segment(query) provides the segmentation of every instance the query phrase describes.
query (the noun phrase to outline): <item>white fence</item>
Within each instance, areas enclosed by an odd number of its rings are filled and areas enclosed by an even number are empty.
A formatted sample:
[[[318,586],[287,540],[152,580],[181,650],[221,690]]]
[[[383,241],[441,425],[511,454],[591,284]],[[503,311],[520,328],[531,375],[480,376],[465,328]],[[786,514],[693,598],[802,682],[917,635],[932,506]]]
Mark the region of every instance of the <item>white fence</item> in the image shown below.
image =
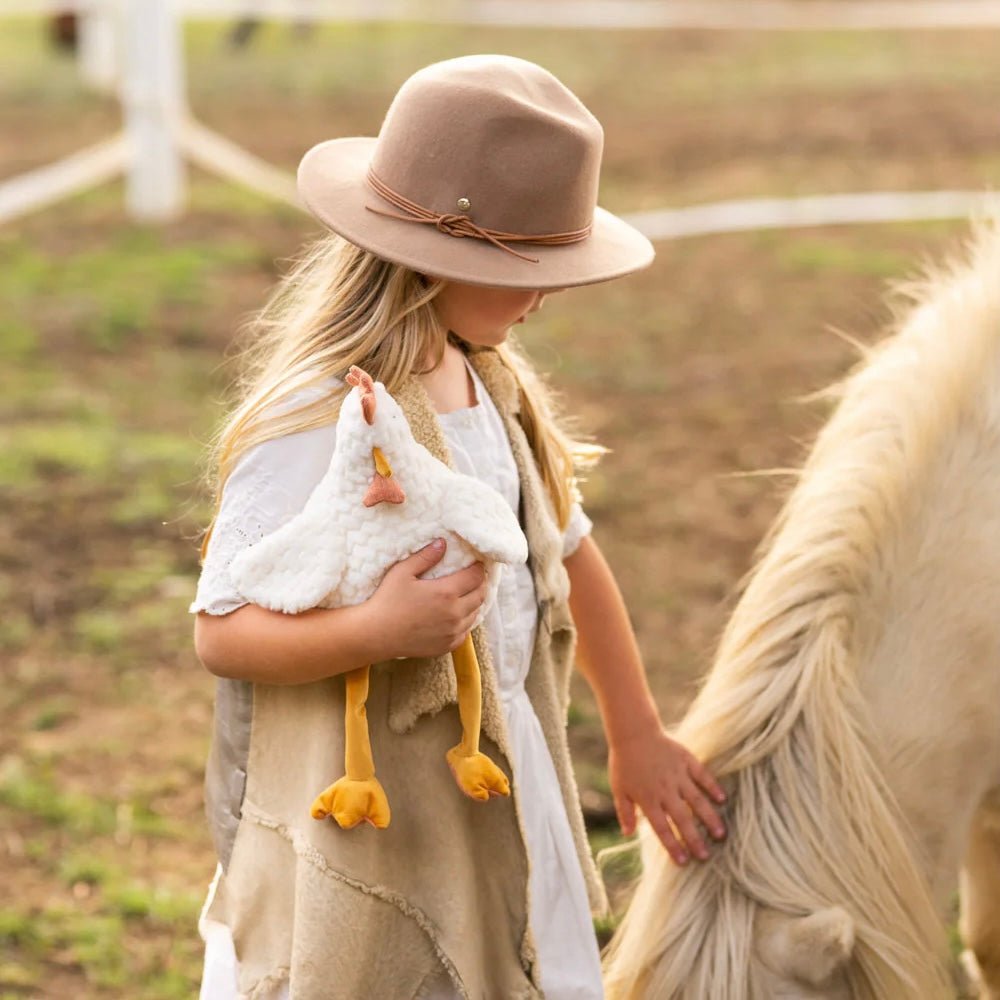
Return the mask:
[[[1000,4],[995,0],[421,0],[231,0],[176,0],[175,7],[184,18],[227,18],[252,16],[270,20],[323,21],[397,21],[504,26],[560,27],[584,29],[671,29],[796,31],[807,30],[868,30],[959,29],[1000,27]],[[103,9],[109,0],[2,0],[0,15],[52,13],[72,7],[82,11]]]
[[[30,6],[63,10],[72,6],[81,12],[81,63],[91,83],[114,84],[123,110],[123,133],[56,163],[0,183],[0,224],[47,206],[124,172],[126,176],[126,198],[130,216],[145,221],[166,221],[182,214],[187,198],[185,161],[190,160],[207,170],[247,186],[267,196],[297,204],[293,178],[198,123],[189,114],[185,92],[180,23],[176,5],[169,0],[80,0],[76,3],[36,3]],[[102,22],[99,30],[84,27],[90,19]],[[88,39],[101,47],[99,52],[87,52]],[[108,68],[101,56],[121,62]],[[108,49],[108,34],[119,40]]]
[[[143,220],[168,220],[182,213],[186,203],[186,160],[273,198],[297,204],[293,178],[193,120],[187,108],[180,24],[182,18],[256,17],[299,21],[382,20],[592,29],[842,30],[1000,28],[1000,2],[989,0],[882,2],[875,0],[767,0],[676,2],[668,0],[437,0],[421,3],[389,0],[0,0],[0,15],[39,15],[73,8],[80,13],[80,70],[91,85],[117,92],[123,109],[123,133],[53,164],[0,183],[0,225],[125,172],[129,214]],[[625,216],[653,240],[753,229],[964,217],[983,209],[987,200],[981,192],[883,192],[786,199],[732,201]]]

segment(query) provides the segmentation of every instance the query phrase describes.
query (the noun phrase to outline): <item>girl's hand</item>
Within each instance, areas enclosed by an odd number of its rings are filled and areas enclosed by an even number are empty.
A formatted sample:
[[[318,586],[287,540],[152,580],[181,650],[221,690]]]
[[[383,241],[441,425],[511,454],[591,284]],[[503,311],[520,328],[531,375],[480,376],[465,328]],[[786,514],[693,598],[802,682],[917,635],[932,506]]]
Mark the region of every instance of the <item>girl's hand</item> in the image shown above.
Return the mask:
[[[486,597],[486,573],[480,562],[452,574],[432,580],[424,580],[419,578],[440,561],[445,552],[445,542],[439,539],[389,569],[375,593],[364,604],[372,619],[373,634],[377,636],[377,660],[401,657],[426,657],[442,655],[458,647],[470,630]]]
[[[666,849],[677,864],[684,865],[689,859],[689,852],[702,861],[709,857],[708,851],[695,823],[697,817],[717,841],[725,836],[725,827],[707,796],[720,804],[725,801],[725,794],[705,767],[683,746],[670,738],[661,728],[651,735],[647,732],[630,736],[613,744],[609,749],[609,779],[620,826],[625,835],[633,834],[636,824],[636,807],[641,809]]]

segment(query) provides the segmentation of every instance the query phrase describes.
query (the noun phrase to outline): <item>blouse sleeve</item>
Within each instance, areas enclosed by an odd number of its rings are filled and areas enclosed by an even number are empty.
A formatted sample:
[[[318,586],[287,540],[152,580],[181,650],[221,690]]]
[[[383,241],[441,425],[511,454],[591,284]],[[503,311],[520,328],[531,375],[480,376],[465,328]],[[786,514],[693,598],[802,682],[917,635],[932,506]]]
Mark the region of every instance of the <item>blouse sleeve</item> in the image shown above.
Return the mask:
[[[300,511],[328,468],[336,438],[335,425],[331,424],[267,441],[250,450],[242,457],[224,485],[219,511],[210,538],[191,611],[224,616],[249,602],[235,588],[229,574],[229,565],[241,551],[274,531]]]
[[[563,536],[563,560],[569,558],[578,548],[582,540],[590,534],[593,527],[593,523],[583,510],[579,502],[574,502],[571,508],[568,524]]]

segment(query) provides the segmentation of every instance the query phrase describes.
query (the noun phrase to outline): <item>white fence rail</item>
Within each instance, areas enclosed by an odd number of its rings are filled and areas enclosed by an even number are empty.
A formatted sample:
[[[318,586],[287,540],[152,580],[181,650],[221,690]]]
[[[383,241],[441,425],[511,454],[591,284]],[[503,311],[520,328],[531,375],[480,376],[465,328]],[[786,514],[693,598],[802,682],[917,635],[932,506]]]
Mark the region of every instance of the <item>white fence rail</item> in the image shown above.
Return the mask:
[[[0,186],[0,224],[40,209],[110,180],[124,172],[132,158],[128,142],[122,134],[49,165],[3,182]]]
[[[254,17],[297,20],[388,20],[601,29],[624,28],[774,30],[1000,27],[1000,3],[995,0],[880,2],[873,0],[746,0],[742,2],[643,0],[441,0],[419,3],[389,0],[0,0],[0,16],[79,11],[81,18],[81,70],[92,85],[118,90],[125,124],[123,134],[53,164],[0,183],[0,225],[125,172],[127,179],[127,204],[134,218],[165,221],[182,213],[186,200],[186,160],[273,198],[297,204],[293,177],[196,122],[187,111],[180,25],[183,18]],[[980,192],[889,192],[723,202],[625,216],[653,240],[759,229],[966,217],[994,204]]]
[[[937,192],[880,192],[803,197],[792,199],[754,199],[727,201],[668,210],[637,213],[624,217],[653,240],[670,240],[703,235],[775,229],[857,224],[955,219],[995,212],[1000,203],[982,192],[941,191]]]

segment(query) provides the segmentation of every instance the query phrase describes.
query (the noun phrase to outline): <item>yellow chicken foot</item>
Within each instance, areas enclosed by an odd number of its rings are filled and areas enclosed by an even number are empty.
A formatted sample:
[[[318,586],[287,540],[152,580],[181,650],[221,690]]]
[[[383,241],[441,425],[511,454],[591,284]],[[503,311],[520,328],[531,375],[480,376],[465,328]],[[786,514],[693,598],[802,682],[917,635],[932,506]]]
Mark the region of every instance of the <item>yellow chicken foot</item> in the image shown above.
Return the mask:
[[[471,798],[482,801],[488,800],[492,795],[509,796],[510,790],[508,778],[489,757],[479,751],[479,742],[481,722],[481,674],[472,639],[471,633],[452,654],[458,690],[458,703],[463,732],[461,742],[446,753],[446,759],[460,789]]]
[[[310,814],[317,820],[331,815],[341,828],[349,829],[364,821],[379,829],[385,829],[390,823],[390,810],[385,792],[375,775],[367,722],[366,707],[369,685],[369,666],[346,673],[345,754],[345,775],[315,798]]]

